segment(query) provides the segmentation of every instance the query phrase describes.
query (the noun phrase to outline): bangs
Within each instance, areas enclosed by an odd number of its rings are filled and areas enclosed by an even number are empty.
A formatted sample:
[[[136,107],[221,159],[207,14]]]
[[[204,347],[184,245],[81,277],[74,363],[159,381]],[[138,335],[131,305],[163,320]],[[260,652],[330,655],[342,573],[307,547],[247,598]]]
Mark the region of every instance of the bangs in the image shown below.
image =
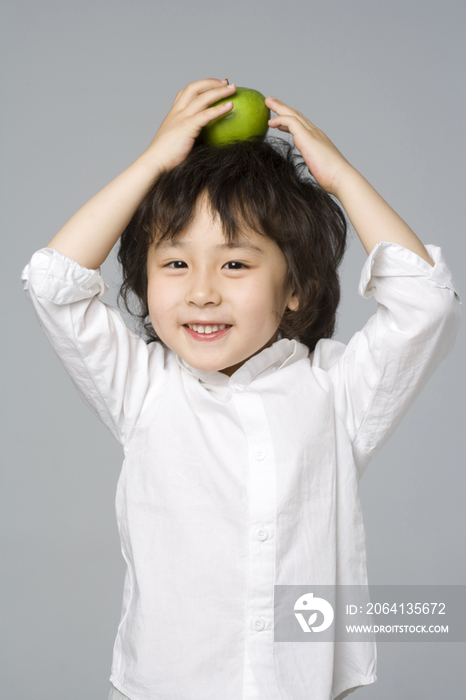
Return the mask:
[[[156,184],[157,196],[152,196],[151,218],[152,224],[148,244],[177,239],[193,222],[199,206],[206,203],[214,220],[219,220],[228,244],[236,243],[242,238],[246,238],[251,230],[259,235],[273,237],[271,222],[283,216],[275,182],[270,182],[270,178],[276,179],[278,166],[283,167],[283,158],[267,143],[238,142],[225,147],[219,148],[203,144],[196,146],[182,163],[160,177]],[[278,138],[279,146],[283,150],[283,140]],[[284,142],[288,148],[288,156],[290,156],[290,146]]]
[[[179,213],[172,217],[169,212],[159,211],[157,222],[153,222],[152,234],[148,245],[157,247],[166,242],[173,242],[181,238],[187,231],[202,207],[206,207],[214,222],[220,223],[227,245],[233,247],[237,247],[244,242],[249,242],[252,232],[264,237],[268,237],[255,210],[245,205],[244,193],[240,192],[227,204],[227,198],[221,196],[212,201],[212,194],[205,188],[182,217]]]

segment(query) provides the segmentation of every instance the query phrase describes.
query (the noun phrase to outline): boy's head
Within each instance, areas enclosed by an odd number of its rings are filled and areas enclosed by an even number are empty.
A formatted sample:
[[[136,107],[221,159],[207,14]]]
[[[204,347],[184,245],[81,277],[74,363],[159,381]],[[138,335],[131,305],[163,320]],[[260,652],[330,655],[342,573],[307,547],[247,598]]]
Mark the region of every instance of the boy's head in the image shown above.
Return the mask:
[[[346,245],[346,220],[338,204],[313,181],[302,158],[287,141],[276,139],[260,143],[242,142],[219,148],[198,144],[180,165],[160,177],[142,202],[122,236],[118,256],[123,272],[123,284],[120,293],[129,311],[129,295],[133,292],[139,303],[138,315],[150,341],[160,340],[194,367],[231,373],[250,357],[282,337],[297,338],[312,350],[319,338],[333,335],[340,292],[337,270]],[[210,325],[227,325],[210,337],[189,328],[198,321]]]

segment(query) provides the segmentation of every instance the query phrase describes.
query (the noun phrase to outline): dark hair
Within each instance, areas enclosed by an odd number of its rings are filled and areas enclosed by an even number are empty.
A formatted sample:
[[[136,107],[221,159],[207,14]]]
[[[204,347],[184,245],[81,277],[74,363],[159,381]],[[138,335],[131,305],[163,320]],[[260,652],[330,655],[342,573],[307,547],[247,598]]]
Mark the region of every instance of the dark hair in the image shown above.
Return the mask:
[[[282,337],[299,340],[313,350],[319,338],[331,338],[335,329],[336,312],[340,299],[340,287],[337,269],[345,252],[347,227],[345,215],[338,203],[315,182],[299,152],[285,139],[273,137],[266,140],[237,142],[223,147],[215,147],[197,142],[183,162],[161,175],[144,198],[121,237],[118,259],[122,267],[123,280],[118,297],[123,299],[127,310],[136,317],[148,336],[146,342],[160,341],[148,320],[147,287],[147,253],[150,245],[163,239],[173,239],[185,231],[193,219],[199,197],[207,193],[213,216],[219,215],[227,243],[235,242],[246,226],[260,234],[272,238],[284,253],[288,266],[286,285],[298,295],[299,305],[295,311],[286,309],[280,322],[279,331]],[[128,303],[131,295],[136,295],[138,310],[133,312]]]

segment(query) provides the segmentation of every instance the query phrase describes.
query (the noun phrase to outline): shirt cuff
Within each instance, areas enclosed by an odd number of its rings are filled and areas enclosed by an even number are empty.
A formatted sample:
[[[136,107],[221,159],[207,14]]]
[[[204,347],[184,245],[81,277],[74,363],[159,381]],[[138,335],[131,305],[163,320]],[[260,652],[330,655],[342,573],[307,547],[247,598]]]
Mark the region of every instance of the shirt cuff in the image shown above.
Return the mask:
[[[60,305],[66,304],[95,296],[101,297],[109,288],[100,274],[100,267],[96,270],[88,269],[80,265],[74,260],[51,248],[43,248],[34,253],[30,261],[23,270],[21,275],[24,291],[31,287],[36,288],[36,296]]]
[[[379,242],[374,247],[363,266],[358,287],[358,293],[365,298],[373,297],[373,286],[371,282],[373,277],[382,276],[423,276],[428,278],[435,287],[450,289],[454,292],[459,303],[462,303],[460,296],[456,290],[451,272],[446,264],[440,247],[430,244],[424,245],[434,263],[434,267],[414,252],[398,244],[389,242]]]

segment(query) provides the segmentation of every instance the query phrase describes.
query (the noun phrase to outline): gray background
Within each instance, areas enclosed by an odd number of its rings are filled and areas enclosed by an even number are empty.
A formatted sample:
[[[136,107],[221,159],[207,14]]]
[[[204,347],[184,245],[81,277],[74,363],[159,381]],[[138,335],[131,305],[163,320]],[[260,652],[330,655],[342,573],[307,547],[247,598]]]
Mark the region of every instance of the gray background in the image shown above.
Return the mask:
[[[114,513],[114,496],[123,455],[118,443],[82,403],[46,340],[21,289],[20,272],[34,251],[45,245],[76,210],[135,159],[149,143],[180,89],[191,81],[214,76],[279,97],[319,126],[425,242],[441,246],[458,286],[464,269],[465,177],[464,2],[329,1],[169,2],[109,0],[50,1],[10,0],[3,4],[2,54],[3,139],[2,320],[2,594],[1,696],[10,700],[99,700],[107,697],[112,648],[119,620],[124,571]],[[372,584],[465,584],[464,537],[465,525],[464,424],[464,332],[462,328],[454,351],[441,366],[384,449],[371,464],[360,485],[367,533],[369,577]],[[464,645],[448,643],[379,644],[378,683],[356,691],[356,697],[382,699],[459,697],[464,691]],[[343,294],[337,338],[346,343],[375,310],[375,303],[357,296],[357,283],[366,255],[355,234],[342,269]],[[111,289],[104,301],[115,303],[118,275],[113,252],[102,269]]]

